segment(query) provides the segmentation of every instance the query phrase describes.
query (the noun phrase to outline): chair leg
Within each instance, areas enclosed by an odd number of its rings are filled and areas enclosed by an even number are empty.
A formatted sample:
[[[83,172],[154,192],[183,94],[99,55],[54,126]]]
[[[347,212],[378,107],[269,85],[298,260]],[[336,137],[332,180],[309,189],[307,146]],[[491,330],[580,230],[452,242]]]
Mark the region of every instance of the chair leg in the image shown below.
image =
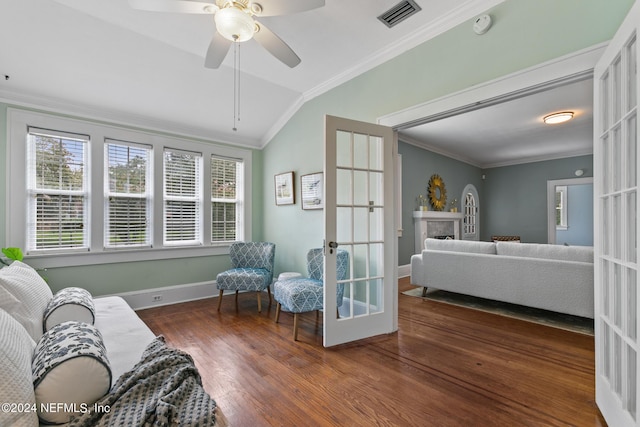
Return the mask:
[[[294,318],[293,333],[293,337],[294,341],[297,341],[298,331],[298,323],[299,313],[294,313]]]
[[[269,304],[273,303],[272,302],[272,297],[270,289],[270,286],[267,287],[267,288],[269,299]]]
[[[279,317],[281,309],[281,304],[279,303],[277,303],[275,317],[275,323],[278,323],[279,319]]]
[[[427,289],[427,287],[423,287],[422,293],[422,297],[426,297],[428,287]]]
[[[238,306],[238,296],[239,292],[237,289],[235,292],[235,303],[237,309]]]
[[[221,304],[224,290],[220,290],[219,293],[219,298],[218,302],[217,311],[220,311],[221,307]]]
[[[257,294],[258,310],[259,314],[261,311],[261,291],[257,291]]]

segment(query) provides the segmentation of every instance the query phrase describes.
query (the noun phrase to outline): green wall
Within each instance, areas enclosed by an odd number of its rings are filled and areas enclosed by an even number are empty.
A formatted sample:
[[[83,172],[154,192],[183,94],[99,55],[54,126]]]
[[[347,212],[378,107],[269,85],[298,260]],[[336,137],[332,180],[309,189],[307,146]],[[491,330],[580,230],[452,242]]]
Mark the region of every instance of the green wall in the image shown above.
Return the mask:
[[[288,270],[304,271],[304,255],[307,249],[321,244],[323,234],[322,213],[302,211],[299,204],[277,208],[269,194],[273,192],[273,174],[294,169],[297,175],[322,170],[323,166],[323,116],[327,114],[374,122],[381,116],[456,92],[464,89],[609,40],[632,5],[633,0],[606,2],[599,0],[546,0],[530,1],[508,0],[489,11],[495,23],[490,31],[481,37],[473,33],[471,20],[305,103],[286,125],[270,142],[264,151],[265,200],[263,208],[263,224],[264,238],[277,243],[276,272]],[[407,243],[403,241],[399,263],[406,262]],[[528,229],[526,235],[538,240],[538,230]],[[490,223],[483,228],[488,232],[495,227]],[[478,186],[478,192],[487,193],[486,184],[484,190]]]
[[[228,255],[127,262],[59,268],[50,268],[43,273],[54,292],[68,286],[84,287],[96,296],[191,283],[208,282],[213,281],[218,273],[230,267],[230,261]],[[9,105],[0,103],[0,173],[0,247],[6,247],[6,177],[7,133],[6,112]],[[252,204],[254,211],[252,218],[252,231],[254,240],[262,240],[262,219],[259,213],[263,204],[263,180],[262,151],[252,150]]]
[[[473,33],[471,20],[305,103],[261,153],[255,150],[253,164],[253,240],[269,240],[276,243],[276,273],[287,270],[304,271],[306,249],[321,246],[323,234],[323,211],[303,211],[300,206],[299,175],[323,170],[323,116],[327,114],[374,122],[381,116],[467,88],[605,41],[611,38],[634,0],[619,0],[610,3],[600,0],[540,0],[534,1],[508,0],[489,11],[495,23],[488,33],[480,37]],[[227,256],[151,261],[52,269],[46,272],[54,289],[72,285],[85,286],[97,295],[209,280],[228,265]],[[0,246],[6,246],[6,213],[6,105],[0,103],[0,183]],[[293,170],[296,174],[296,205],[275,207],[273,194],[273,178],[275,174]],[[444,170],[439,172],[452,187],[455,180]],[[494,224],[486,224],[485,231]]]
[[[7,129],[7,105],[0,103],[0,181],[0,247],[5,247],[6,237],[6,175],[7,171],[6,171],[7,145],[6,141]]]

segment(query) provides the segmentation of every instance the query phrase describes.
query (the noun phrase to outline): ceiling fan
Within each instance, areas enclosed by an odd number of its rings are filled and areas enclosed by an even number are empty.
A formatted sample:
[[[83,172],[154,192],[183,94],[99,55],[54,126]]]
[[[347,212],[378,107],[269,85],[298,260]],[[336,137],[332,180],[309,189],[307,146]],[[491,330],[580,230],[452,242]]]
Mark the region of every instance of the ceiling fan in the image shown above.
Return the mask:
[[[302,61],[289,46],[263,24],[255,18],[266,16],[274,16],[301,12],[324,6],[325,0],[262,0],[258,2],[251,0],[129,0],[132,8],[150,11],[203,14],[210,14],[214,15],[216,31],[211,41],[205,57],[205,67],[214,69],[220,66],[233,42],[243,42],[253,38],[275,57],[285,64],[292,68],[298,65]]]

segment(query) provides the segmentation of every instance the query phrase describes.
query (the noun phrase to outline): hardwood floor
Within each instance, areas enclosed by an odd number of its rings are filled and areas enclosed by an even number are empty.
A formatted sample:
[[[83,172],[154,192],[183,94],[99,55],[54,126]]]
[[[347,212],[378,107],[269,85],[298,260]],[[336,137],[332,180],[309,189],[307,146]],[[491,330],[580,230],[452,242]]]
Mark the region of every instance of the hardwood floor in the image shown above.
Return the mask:
[[[216,311],[217,300],[210,299],[138,311],[140,316],[156,334],[164,334],[168,343],[191,353],[203,378],[204,387],[216,401],[232,426],[478,426],[607,426],[594,403],[594,341],[593,337],[399,294],[399,332],[327,349],[322,347],[322,317],[310,312],[301,315],[298,342],[292,340],[293,315],[283,312],[278,324],[274,323],[275,305],[263,304],[263,312],[258,315],[255,294],[240,294],[237,310],[232,295],[223,299],[221,311]],[[406,279],[400,279],[399,292],[412,288]]]

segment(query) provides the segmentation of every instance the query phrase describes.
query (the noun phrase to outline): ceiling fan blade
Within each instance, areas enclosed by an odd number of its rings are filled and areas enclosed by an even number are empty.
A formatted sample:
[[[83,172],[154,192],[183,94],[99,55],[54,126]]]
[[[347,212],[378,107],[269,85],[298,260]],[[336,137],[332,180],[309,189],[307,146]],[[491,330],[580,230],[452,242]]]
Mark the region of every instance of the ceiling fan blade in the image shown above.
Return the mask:
[[[204,14],[212,14],[219,9],[214,0],[209,1],[179,0],[129,0],[129,3],[132,8],[140,10],[162,12],[183,13]]]
[[[232,42],[228,40],[222,36],[216,31],[211,41],[206,54],[205,61],[205,68],[216,69],[220,66],[227,54]]]
[[[288,0],[258,0],[260,1],[250,3],[258,3],[262,9],[259,13],[256,13],[257,16],[271,16],[292,14],[306,11],[325,6],[325,0],[294,0],[296,1]],[[251,4],[249,4],[249,8],[251,8]]]
[[[261,23],[259,25],[259,30],[254,35],[254,39],[259,43],[274,56],[282,62],[292,68],[298,65],[302,61],[291,48],[274,33]]]

